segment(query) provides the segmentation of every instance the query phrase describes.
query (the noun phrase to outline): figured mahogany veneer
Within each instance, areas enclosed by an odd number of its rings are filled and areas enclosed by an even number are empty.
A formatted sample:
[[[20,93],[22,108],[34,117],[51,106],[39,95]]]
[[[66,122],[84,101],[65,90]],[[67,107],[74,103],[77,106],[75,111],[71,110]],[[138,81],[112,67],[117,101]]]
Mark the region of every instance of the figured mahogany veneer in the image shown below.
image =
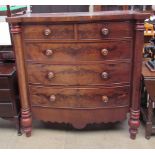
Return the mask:
[[[101,39],[104,37],[118,38],[125,37],[132,37],[132,30],[131,32],[132,24],[129,22],[96,22],[94,23],[84,23],[76,24],[77,30],[76,28],[77,33],[77,37],[80,39]],[[28,39],[51,39],[53,40],[58,39],[67,40],[65,39],[70,39],[70,40],[75,38],[74,33],[74,24],[51,24],[47,24],[45,25],[26,25],[23,32],[25,37],[23,38]],[[105,35],[101,32],[105,29],[108,29],[108,33],[109,34]],[[114,30],[119,29],[119,32]]]
[[[34,64],[28,63],[27,66],[28,81],[32,84],[53,85],[100,85],[117,84],[121,82],[122,83],[130,83],[131,73],[131,64],[128,62],[113,62],[109,63],[105,63],[87,64],[66,64],[62,65],[52,64]]]
[[[97,61],[123,59],[132,59],[132,42],[129,40],[125,40],[121,39],[123,40],[108,40],[97,42],[87,42],[85,43],[81,42],[77,44],[78,43],[65,43],[67,42],[61,43],[27,43],[26,46],[26,59],[30,61],[35,61],[56,62],[62,62],[89,61]],[[64,58],[60,61],[60,57]]]
[[[145,18],[149,17],[149,14],[130,11],[110,11],[106,12],[84,13],[67,13],[45,14],[32,14],[15,17],[7,18],[7,21],[12,24],[11,32],[12,32],[14,41],[20,89],[22,112],[22,126],[27,136],[31,136],[32,124],[32,117],[41,120],[62,123],[71,123],[75,128],[82,129],[88,124],[122,121],[126,118],[127,113],[130,112],[130,117],[129,121],[130,129],[130,135],[133,140],[136,136],[137,130],[139,126],[139,99],[140,89],[141,67],[143,40],[143,23]]]
[[[31,92],[30,97],[32,102],[32,106],[39,105],[43,107],[65,108],[92,108],[101,108],[105,107],[107,108],[129,106],[129,102],[130,94],[129,86],[119,87],[114,87],[88,88],[75,88],[51,87],[40,87],[30,86],[30,90]]]

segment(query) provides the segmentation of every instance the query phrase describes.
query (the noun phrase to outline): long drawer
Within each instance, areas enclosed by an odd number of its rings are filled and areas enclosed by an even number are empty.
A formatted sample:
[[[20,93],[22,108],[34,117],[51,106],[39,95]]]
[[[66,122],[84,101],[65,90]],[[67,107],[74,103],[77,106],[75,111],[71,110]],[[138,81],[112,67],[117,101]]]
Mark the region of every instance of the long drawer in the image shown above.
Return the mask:
[[[89,64],[68,64],[60,65],[38,64],[34,64],[28,63],[27,65],[28,79],[29,83],[39,84],[48,85],[104,85],[113,84],[124,83],[128,83],[130,82],[131,70],[131,64],[128,62],[118,62],[120,63],[115,62],[111,62],[109,63]]]
[[[85,39],[98,39],[113,38],[132,37],[132,24],[128,22],[97,22],[95,23],[84,23],[64,24],[55,24],[33,25],[25,25],[23,31],[23,35],[25,39],[45,39],[50,40],[48,39],[55,40],[61,40],[68,39],[70,40],[75,39],[80,39],[78,40]]]
[[[127,40],[111,40],[102,42],[95,43],[91,42],[83,43],[37,43],[30,43],[26,44],[26,52],[25,57],[26,55],[26,60],[37,61],[48,61],[55,62],[53,61],[62,62],[68,62],[73,61],[71,62],[80,61],[99,61],[108,60],[127,59],[131,59],[132,56],[131,41]]]
[[[105,87],[99,88],[101,87],[85,88],[87,87],[80,88],[76,88],[70,87],[72,88],[66,87],[68,88],[60,87],[40,87],[31,85],[29,86],[30,92],[30,101],[32,106],[52,107],[59,108],[97,108],[101,107],[104,108],[121,107],[129,105],[130,95],[130,88],[129,86],[117,87]]]

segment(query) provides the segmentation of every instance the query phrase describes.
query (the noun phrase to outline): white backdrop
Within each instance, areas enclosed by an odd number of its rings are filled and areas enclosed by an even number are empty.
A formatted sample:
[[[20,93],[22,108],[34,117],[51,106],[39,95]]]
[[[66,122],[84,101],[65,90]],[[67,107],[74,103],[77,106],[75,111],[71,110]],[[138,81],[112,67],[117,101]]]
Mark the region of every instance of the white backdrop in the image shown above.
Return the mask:
[[[1,17],[0,22],[0,45],[11,45],[11,41],[10,36],[8,23],[6,22],[5,21],[5,17]]]

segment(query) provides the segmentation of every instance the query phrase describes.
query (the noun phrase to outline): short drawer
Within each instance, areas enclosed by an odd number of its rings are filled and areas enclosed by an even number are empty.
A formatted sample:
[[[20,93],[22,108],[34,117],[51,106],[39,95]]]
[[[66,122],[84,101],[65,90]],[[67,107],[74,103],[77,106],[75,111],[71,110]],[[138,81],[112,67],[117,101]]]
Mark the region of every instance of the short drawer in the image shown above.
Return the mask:
[[[74,26],[72,25],[66,24],[68,25],[29,25],[25,26],[23,31],[23,35],[25,39],[74,39]]]
[[[15,116],[15,112],[13,108],[13,106],[11,102],[7,102],[7,103],[0,102],[0,117],[11,117]]]
[[[129,83],[130,81],[131,64],[128,62],[111,62],[109,63],[89,64],[74,64],[62,65],[38,64],[34,64],[28,63],[27,67],[28,77],[29,83],[39,84],[48,85],[101,85],[112,84],[117,83],[115,84],[122,83]]]
[[[9,79],[6,77],[0,77],[0,89],[6,89],[10,88],[9,83]]]
[[[12,90],[4,89],[2,90],[0,90],[0,102],[7,102],[11,101],[11,92],[10,91]]]
[[[129,22],[103,22],[99,23],[95,23],[79,24],[78,27],[78,35],[79,39],[99,39],[114,38],[131,37],[132,37],[132,24]]]
[[[55,61],[59,62],[59,61],[63,62],[88,61],[101,61],[108,60],[127,59],[131,59],[132,53],[132,43],[131,41],[123,40],[111,40],[102,42],[95,43],[91,42],[83,43],[60,43],[62,44],[54,43],[30,43],[26,44],[26,58],[27,60],[36,61],[51,61],[51,62]]]
[[[103,107],[107,108],[128,106],[129,105],[130,95],[130,87],[128,86],[120,87],[116,87],[90,88],[68,88],[48,87],[41,87],[29,86],[30,92],[30,101],[32,106],[38,105],[41,106],[49,107],[62,108],[94,108]]]

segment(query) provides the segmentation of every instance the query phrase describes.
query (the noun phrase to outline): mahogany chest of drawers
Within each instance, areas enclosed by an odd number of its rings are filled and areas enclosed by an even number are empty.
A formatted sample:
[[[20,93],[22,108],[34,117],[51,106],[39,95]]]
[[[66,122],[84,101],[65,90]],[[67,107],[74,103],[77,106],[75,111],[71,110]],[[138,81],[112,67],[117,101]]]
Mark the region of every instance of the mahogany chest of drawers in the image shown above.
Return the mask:
[[[15,64],[9,63],[0,63],[0,117],[6,119],[13,120],[15,123],[17,128],[18,134],[19,135],[21,135],[20,126],[20,107],[19,103],[17,82],[16,73]]]
[[[7,20],[12,26],[11,30],[14,42],[17,65],[21,99],[22,113],[21,119],[23,129],[28,137],[31,135],[32,125],[32,118],[46,121],[62,123],[70,123],[74,127],[79,129],[83,128],[88,124],[122,121],[126,118],[126,114],[130,111],[130,117],[129,122],[131,138],[135,139],[139,122],[139,101],[141,69],[141,63],[143,40],[143,27],[144,19],[148,17],[148,14],[129,11],[110,11],[108,12],[84,13],[29,14],[16,17],[7,18]]]

